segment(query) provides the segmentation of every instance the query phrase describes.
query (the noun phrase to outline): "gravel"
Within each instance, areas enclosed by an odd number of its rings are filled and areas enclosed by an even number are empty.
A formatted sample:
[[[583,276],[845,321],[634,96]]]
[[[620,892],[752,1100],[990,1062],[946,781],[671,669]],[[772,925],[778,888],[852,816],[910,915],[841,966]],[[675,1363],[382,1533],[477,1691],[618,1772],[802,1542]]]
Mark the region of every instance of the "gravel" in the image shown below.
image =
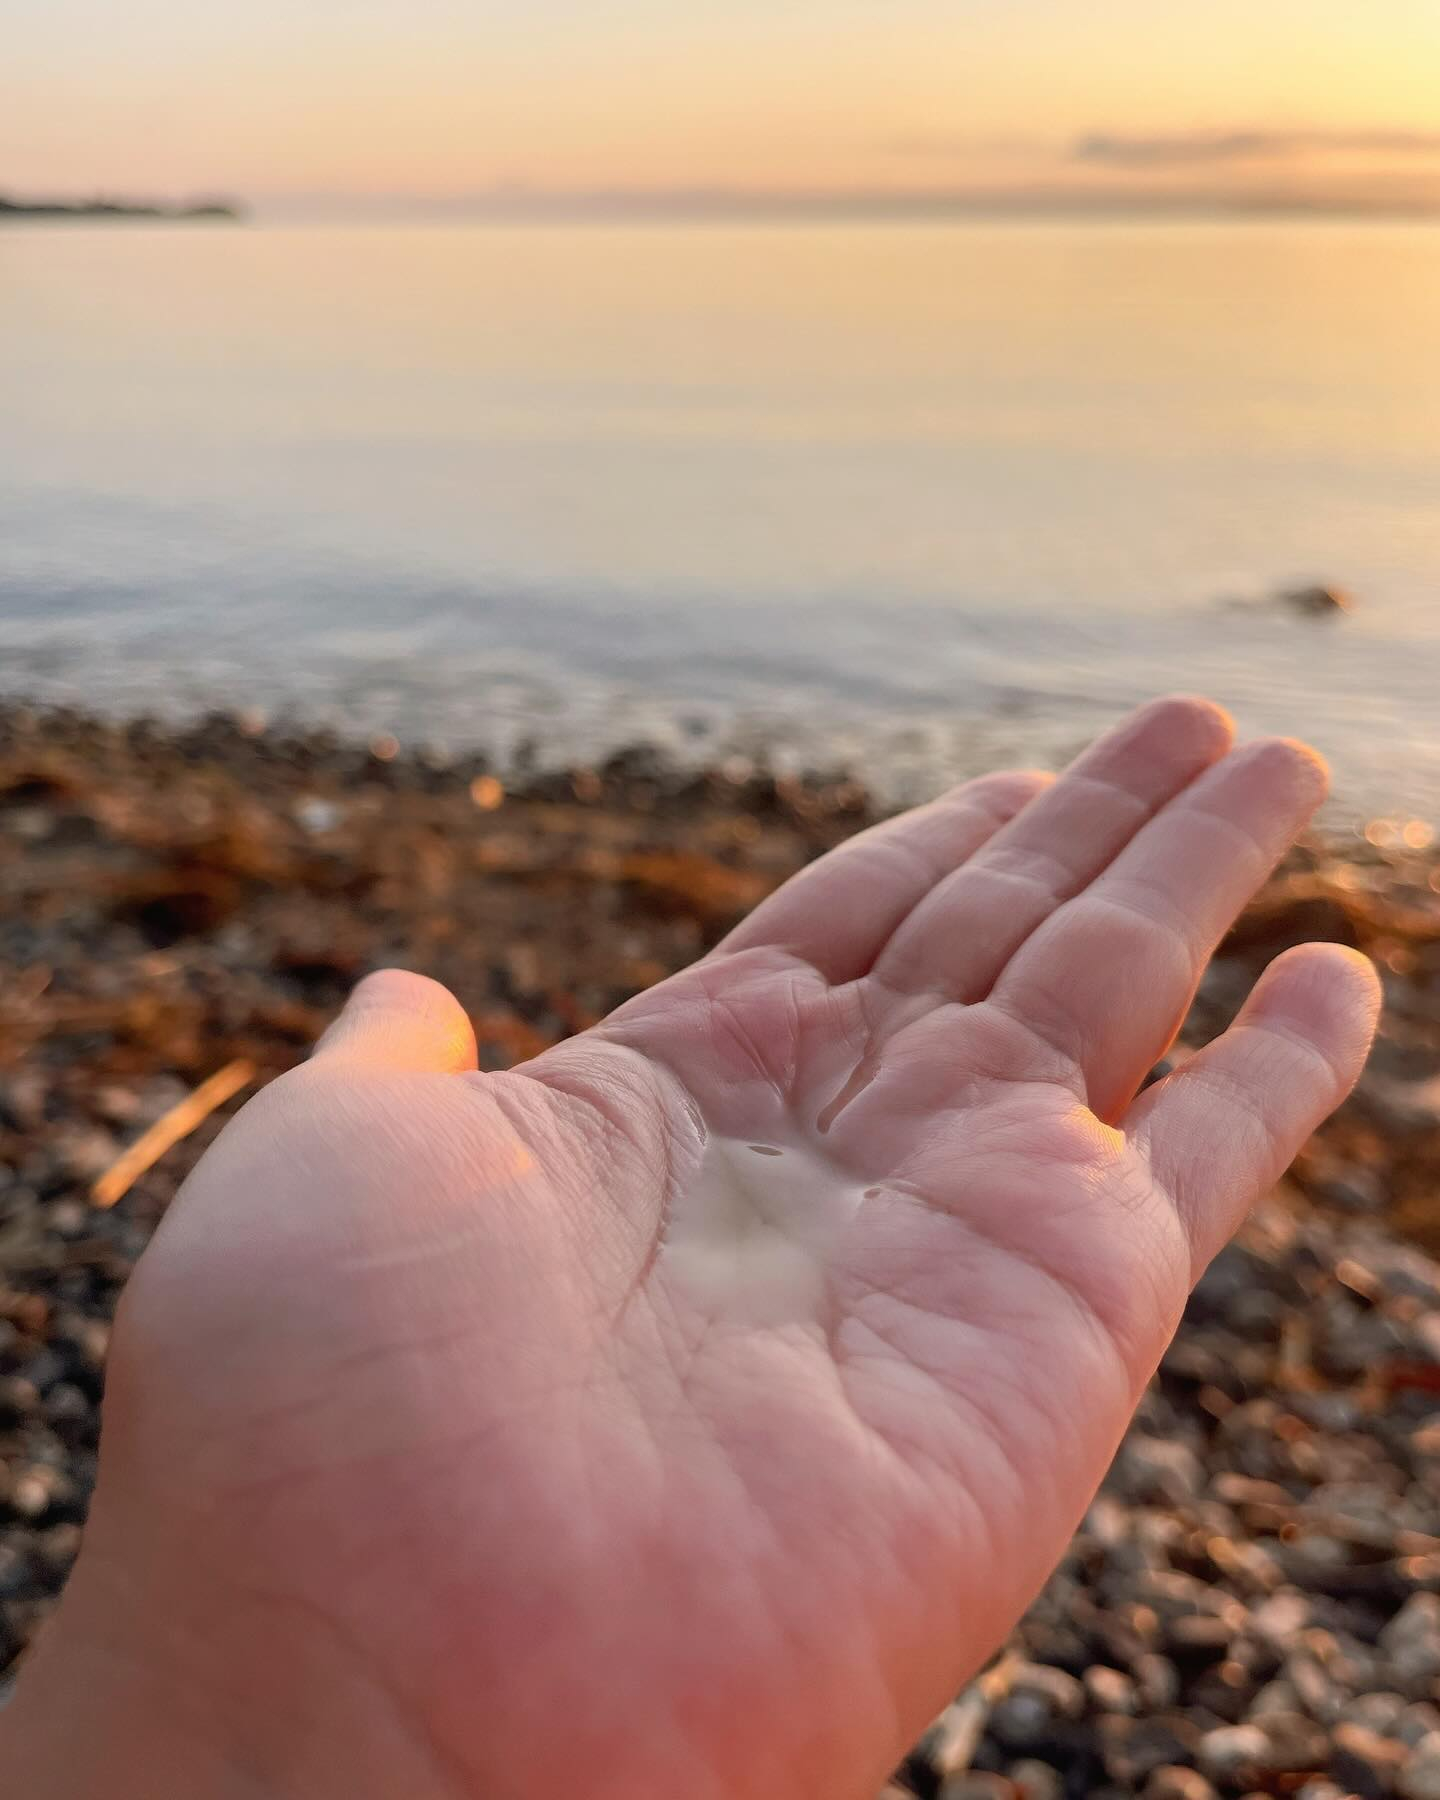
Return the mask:
[[[89,1186],[158,1116],[233,1057],[253,1062],[260,1082],[298,1061],[360,973],[390,961],[435,972],[470,1000],[486,1064],[502,1067],[579,1028],[708,947],[775,882],[869,817],[863,793],[839,776],[797,781],[750,768],[680,775],[643,750],[511,791],[499,772],[309,737],[281,740],[222,719],[180,733],[0,709],[0,1670],[16,1667],[77,1554],[92,1484],[110,1319],[129,1272],[183,1176],[222,1125],[227,1107],[143,1176],[113,1211],[92,1206]],[[1108,1479],[1050,1583],[997,1661],[963,1692],[897,1773],[889,1793],[960,1800],[1227,1800],[1259,1794],[1308,1800],[1440,1800],[1440,1268],[1440,861],[1358,845],[1307,848],[1264,892],[1213,965],[1172,1061],[1224,1026],[1265,960],[1310,931],[1368,949],[1386,976],[1383,1040],[1361,1089],[1202,1280]]]

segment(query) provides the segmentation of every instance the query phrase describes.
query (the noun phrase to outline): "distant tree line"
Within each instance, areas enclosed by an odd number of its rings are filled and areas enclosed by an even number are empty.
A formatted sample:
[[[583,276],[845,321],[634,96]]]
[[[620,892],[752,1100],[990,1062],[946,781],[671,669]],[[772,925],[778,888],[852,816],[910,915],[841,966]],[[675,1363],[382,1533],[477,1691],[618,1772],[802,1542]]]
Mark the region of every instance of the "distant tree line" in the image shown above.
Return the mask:
[[[102,196],[72,201],[50,200],[21,200],[0,192],[0,217],[63,218],[145,218],[169,220],[236,220],[242,216],[242,209],[232,201],[209,198],[193,202],[165,204],[128,201]]]

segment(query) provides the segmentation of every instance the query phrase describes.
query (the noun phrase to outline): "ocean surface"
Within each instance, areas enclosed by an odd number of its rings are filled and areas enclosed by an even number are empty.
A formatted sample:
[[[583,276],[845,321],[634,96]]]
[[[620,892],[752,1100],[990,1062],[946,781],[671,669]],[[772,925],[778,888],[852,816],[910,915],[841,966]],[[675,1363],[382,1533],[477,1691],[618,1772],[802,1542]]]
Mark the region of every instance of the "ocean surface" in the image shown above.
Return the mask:
[[[1244,727],[1309,735],[1336,764],[1339,817],[1440,815],[1440,226],[1272,221],[1234,224],[323,227],[11,226],[0,230],[0,690],[125,711],[257,708],[411,740],[578,757],[644,737],[693,758],[766,749],[781,763],[848,762],[894,794],[912,794],[1000,760],[1055,761],[1134,700],[1171,687],[1207,690],[1234,707]],[[1317,623],[1263,599],[1313,580],[1353,589],[1353,613]]]

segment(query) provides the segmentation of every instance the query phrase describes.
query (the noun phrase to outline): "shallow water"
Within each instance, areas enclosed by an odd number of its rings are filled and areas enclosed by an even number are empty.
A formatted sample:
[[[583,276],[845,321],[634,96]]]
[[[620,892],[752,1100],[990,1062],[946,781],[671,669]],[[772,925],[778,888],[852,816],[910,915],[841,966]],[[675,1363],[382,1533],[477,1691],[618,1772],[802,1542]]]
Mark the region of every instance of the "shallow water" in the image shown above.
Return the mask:
[[[1440,228],[1311,224],[177,229],[12,227],[0,234],[0,328],[7,350],[0,424],[0,656],[4,688],[114,707],[261,706],[414,737],[581,755],[642,735],[702,756],[764,741],[792,759],[848,759],[903,793],[1001,759],[1053,760],[1134,699],[1173,685],[1208,689],[1233,706],[1246,727],[1310,734],[1337,764],[1341,814],[1440,814],[1440,351]],[[1356,613],[1326,625],[1223,603],[1314,578],[1355,588]]]

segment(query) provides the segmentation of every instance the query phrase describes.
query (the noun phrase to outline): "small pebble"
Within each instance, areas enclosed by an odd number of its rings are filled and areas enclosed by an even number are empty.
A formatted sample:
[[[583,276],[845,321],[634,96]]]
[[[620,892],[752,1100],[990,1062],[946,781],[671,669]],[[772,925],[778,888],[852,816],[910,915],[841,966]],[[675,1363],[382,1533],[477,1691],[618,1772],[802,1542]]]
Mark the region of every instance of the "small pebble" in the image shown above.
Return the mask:
[[[1427,1702],[1419,1702],[1406,1707],[1395,1723],[1392,1735],[1413,1748],[1417,1747],[1428,1737],[1435,1735],[1440,1738],[1440,1707]]]
[[[1216,1790],[1199,1770],[1183,1765],[1162,1765],[1151,1772],[1143,1791],[1145,1800],[1215,1800]]]
[[[1266,1767],[1271,1747],[1265,1730],[1256,1725],[1237,1725],[1212,1730],[1201,1738],[1197,1748],[1197,1760],[1201,1768],[1214,1780],[1223,1784],[1232,1783],[1240,1775],[1252,1775]]]
[[[976,1770],[968,1770],[947,1776],[939,1788],[938,1800],[1015,1800],[1016,1788],[1009,1779],[999,1774]]]
[[[1300,1713],[1275,1713],[1266,1717],[1261,1726],[1268,1745],[1263,1766],[1268,1775],[1290,1775],[1318,1771],[1324,1768],[1329,1758],[1329,1734],[1321,1724]]]
[[[1394,1790],[1397,1778],[1409,1755],[1407,1746],[1354,1723],[1340,1722],[1332,1732],[1331,1773],[1344,1787],[1364,1800],[1387,1800]]]
[[[1402,1800],[1440,1800],[1440,1733],[1435,1733],[1420,1740],[1397,1777],[1396,1789]]]
[[[1059,1770],[1049,1763],[1033,1759],[1020,1759],[1010,1766],[1008,1773],[1018,1792],[1019,1800],[1062,1800],[1065,1785]]]
[[[1391,1669],[1401,1678],[1396,1684],[1417,1699],[1429,1698],[1429,1686],[1440,1673],[1440,1595],[1422,1591],[1412,1596],[1379,1634],[1379,1645],[1388,1656]]]
[[[1096,1663],[1086,1669],[1083,1679],[1084,1687],[1091,1704],[1096,1711],[1132,1715],[1137,1709],[1137,1692],[1134,1678],[1116,1669]],[[1173,1694],[1166,1699],[1173,1699]]]

